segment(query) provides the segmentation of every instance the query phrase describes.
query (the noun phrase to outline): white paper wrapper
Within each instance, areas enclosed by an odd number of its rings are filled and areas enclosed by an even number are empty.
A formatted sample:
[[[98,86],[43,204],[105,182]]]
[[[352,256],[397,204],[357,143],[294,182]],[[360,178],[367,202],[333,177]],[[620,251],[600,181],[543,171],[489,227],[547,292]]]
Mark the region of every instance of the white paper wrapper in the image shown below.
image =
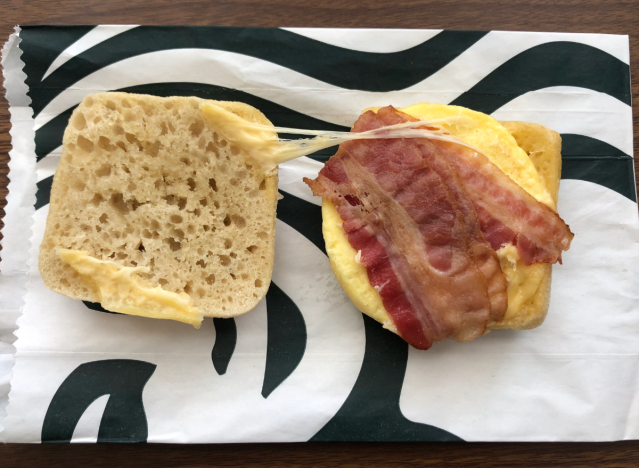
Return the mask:
[[[22,71],[20,37],[13,35],[3,50],[3,65],[12,118],[11,184],[4,229],[0,305],[0,395],[12,389],[1,436],[7,442],[75,441],[140,441],[181,443],[332,440],[611,440],[639,438],[638,372],[639,366],[639,229],[632,163],[632,117],[630,103],[627,36],[537,33],[343,30],[275,30],[101,26],[94,28],[25,28],[22,32],[26,76]],[[251,313],[234,319],[234,325],[206,320],[199,331],[182,324],[98,312],[45,288],[37,270],[37,255],[47,215],[46,185],[56,168],[65,115],[89,93],[119,89],[141,92],[190,94],[223,99],[252,100],[273,122],[332,128],[352,125],[362,108],[391,103],[397,107],[428,101],[472,106],[503,120],[523,120],[549,125],[564,136],[564,179],[561,184],[559,212],[577,235],[562,264],[554,267],[550,311],[544,325],[532,331],[497,330],[469,344],[446,342],[418,352],[355,310],[331,272],[318,229],[319,204],[301,180],[316,176],[323,163],[306,157],[281,166],[275,265],[271,295]],[[19,325],[15,367],[12,336],[29,277]],[[228,340],[235,335],[236,345],[223,359]],[[51,50],[38,56],[39,45],[49,42]],[[364,74],[378,67],[379,77]]]
[[[12,148],[9,154],[10,183],[5,212],[2,245],[2,258],[0,278],[0,423],[6,414],[5,410],[8,402],[9,385],[15,350],[13,346],[15,339],[16,322],[21,310],[27,281],[28,259],[36,189],[35,180],[34,135],[32,113],[22,70],[23,64],[20,59],[21,52],[18,46],[20,39],[16,32],[2,48],[2,64],[6,97],[10,105]]]

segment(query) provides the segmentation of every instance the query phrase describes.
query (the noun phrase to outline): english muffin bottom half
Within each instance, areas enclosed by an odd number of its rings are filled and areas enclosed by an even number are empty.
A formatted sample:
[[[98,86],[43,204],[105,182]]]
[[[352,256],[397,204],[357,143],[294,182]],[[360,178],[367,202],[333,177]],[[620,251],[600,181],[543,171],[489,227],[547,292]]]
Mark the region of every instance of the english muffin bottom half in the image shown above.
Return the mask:
[[[496,165],[513,180],[539,201],[556,210],[557,197],[561,172],[561,138],[557,132],[538,124],[522,122],[499,122],[490,116],[462,107],[428,103],[422,103],[398,110],[420,120],[444,119],[462,115],[464,120],[454,119],[442,125],[448,132],[481,151]],[[530,329],[539,326],[544,320],[549,306],[552,265],[544,263],[526,265],[520,259],[516,247],[508,243],[496,252],[508,284],[508,308],[502,320],[491,325],[490,328]],[[390,316],[384,307],[380,294],[369,282],[366,268],[356,261],[357,252],[350,244],[342,226],[342,220],[333,203],[324,197],[322,202],[323,234],[331,267],[344,291],[359,310],[379,322],[386,328],[398,333]]]

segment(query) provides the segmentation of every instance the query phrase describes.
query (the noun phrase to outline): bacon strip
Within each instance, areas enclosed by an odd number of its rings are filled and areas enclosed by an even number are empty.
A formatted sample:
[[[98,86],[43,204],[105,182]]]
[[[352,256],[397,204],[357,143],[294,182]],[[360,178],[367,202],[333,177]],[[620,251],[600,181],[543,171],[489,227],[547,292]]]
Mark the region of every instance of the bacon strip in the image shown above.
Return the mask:
[[[419,146],[424,156],[433,161],[432,165],[446,183],[447,187],[455,198],[459,210],[464,220],[471,255],[475,263],[484,276],[487,284],[487,290],[491,305],[491,321],[496,322],[502,319],[507,309],[507,281],[501,269],[500,263],[495,251],[485,238],[480,227],[479,219],[473,205],[456,173],[447,163],[435,147],[426,142],[420,142]]]
[[[561,253],[569,248],[574,235],[556,212],[538,201],[500,170],[483,154],[461,145],[449,142],[432,140],[432,144],[440,148],[461,179],[478,212],[482,230],[495,250],[510,242],[517,246],[519,255],[526,265],[539,262],[554,263],[561,260]]]

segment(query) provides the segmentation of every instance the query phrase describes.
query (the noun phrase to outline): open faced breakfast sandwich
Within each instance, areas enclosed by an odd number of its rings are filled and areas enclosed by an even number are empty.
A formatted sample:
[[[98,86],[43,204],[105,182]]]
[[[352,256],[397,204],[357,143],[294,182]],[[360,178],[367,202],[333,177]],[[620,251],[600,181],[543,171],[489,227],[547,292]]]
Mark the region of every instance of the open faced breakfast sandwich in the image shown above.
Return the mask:
[[[323,232],[331,266],[350,299],[361,310],[420,350],[447,338],[468,342],[495,328],[529,329],[542,324],[549,305],[551,267],[570,246],[573,234],[555,210],[561,169],[561,140],[558,134],[543,126],[520,122],[499,122],[486,115],[465,108],[436,104],[420,104],[397,110],[391,106],[365,110],[349,133],[310,131],[273,127],[263,114],[246,104],[181,97],[163,98],[122,93],[102,93],[86,97],[72,115],[64,136],[62,157],[53,182],[50,207],[39,260],[42,277],[50,289],[73,298],[100,303],[107,310],[155,318],[173,319],[199,326],[204,316],[232,317],[252,310],[268,291],[273,265],[278,163],[330,146],[341,145],[314,180],[304,179],[315,195],[322,197]],[[314,139],[280,140],[275,131],[316,135]]]
[[[465,342],[476,338],[495,328],[529,329],[541,324],[547,312],[550,294],[551,264],[561,261],[562,252],[569,248],[573,234],[555,210],[561,169],[561,140],[558,134],[543,126],[520,122],[499,122],[487,115],[460,107],[435,104],[419,104],[402,109],[385,107],[366,110],[353,126],[352,132],[392,132],[415,121],[423,121],[424,137],[363,139],[343,143],[314,180],[304,179],[315,195],[323,197],[323,232],[331,266],[341,285],[358,309],[381,323],[416,348],[425,349],[447,338]]]

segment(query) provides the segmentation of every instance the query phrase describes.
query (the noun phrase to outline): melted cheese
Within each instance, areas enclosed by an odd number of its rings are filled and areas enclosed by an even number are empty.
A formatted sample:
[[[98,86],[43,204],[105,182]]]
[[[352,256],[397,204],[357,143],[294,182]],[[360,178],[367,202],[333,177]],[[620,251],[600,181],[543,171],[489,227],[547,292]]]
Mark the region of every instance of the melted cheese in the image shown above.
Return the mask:
[[[528,156],[517,144],[511,134],[492,117],[461,107],[427,103],[414,105],[400,110],[418,119],[439,119],[445,129],[453,135],[486,154],[489,159],[538,200],[553,208],[555,204]],[[328,199],[323,199],[322,207],[323,221],[323,233],[332,268],[338,280],[351,300],[358,309],[380,322],[387,328],[393,329],[392,321],[384,307],[379,293],[369,282],[366,268],[357,262],[357,253],[350,244],[341,226],[341,219],[334,206]],[[511,319],[532,302],[548,270],[546,264],[535,264],[527,266],[520,260],[516,247],[508,244],[497,251],[502,270],[508,282],[508,307],[503,320]],[[460,115],[467,118],[455,121],[447,119]]]
[[[147,267],[124,267],[116,263],[97,259],[82,251],[65,249],[58,247],[56,250],[60,258],[80,274],[83,280],[94,289],[95,293],[99,295],[102,306],[109,311],[152,318],[174,320],[190,324],[196,328],[200,327],[203,317],[202,313],[193,305],[190,297],[186,293],[178,294],[164,290],[160,286],[153,288],[147,288],[140,285],[133,274],[140,272],[150,272]]]
[[[277,128],[251,122],[237,115],[211,103],[205,103],[201,105],[201,109],[206,118],[214,122],[217,129],[227,138],[246,151],[250,157],[267,168],[272,167],[295,158],[338,144],[326,134],[310,140],[298,140],[290,141],[280,140],[276,132]]]
[[[546,265],[539,263],[530,265],[526,265],[520,260],[516,247],[511,244],[505,245],[496,252],[500,262],[501,268],[508,282],[507,294],[508,298],[508,308],[504,316],[504,320],[512,319],[515,316],[523,309],[525,305],[533,299],[546,273]]]
[[[444,124],[451,126],[469,124],[470,118],[462,115],[451,115],[432,120],[422,119],[418,122],[407,122],[358,133],[309,130],[268,126],[249,121],[214,104],[204,103],[200,108],[208,120],[215,124],[216,129],[236,145],[244,149],[251,158],[268,170],[281,163],[333,146],[352,140],[387,138],[408,138],[423,137],[454,142],[476,149],[453,135],[444,128]],[[316,135],[313,139],[280,140],[276,132],[307,135]],[[431,128],[417,128],[425,125]]]

